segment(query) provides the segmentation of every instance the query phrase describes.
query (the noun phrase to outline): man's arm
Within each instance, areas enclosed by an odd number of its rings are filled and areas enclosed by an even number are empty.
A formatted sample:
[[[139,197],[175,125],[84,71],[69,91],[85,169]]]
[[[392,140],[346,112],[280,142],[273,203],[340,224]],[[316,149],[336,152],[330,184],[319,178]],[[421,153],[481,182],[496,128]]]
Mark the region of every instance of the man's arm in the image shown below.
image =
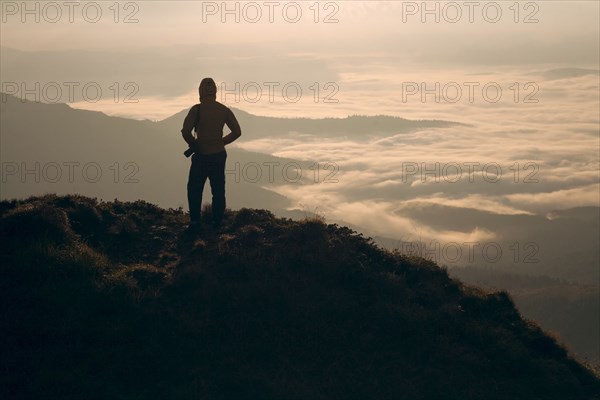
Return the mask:
[[[224,145],[228,145],[237,139],[241,136],[241,129],[239,124],[235,116],[229,108],[227,111],[225,123],[231,131],[230,133],[223,138]]]
[[[181,131],[183,138],[190,147],[195,143],[195,138],[192,133],[195,124],[198,105],[194,105],[190,110],[184,121],[182,130]]]

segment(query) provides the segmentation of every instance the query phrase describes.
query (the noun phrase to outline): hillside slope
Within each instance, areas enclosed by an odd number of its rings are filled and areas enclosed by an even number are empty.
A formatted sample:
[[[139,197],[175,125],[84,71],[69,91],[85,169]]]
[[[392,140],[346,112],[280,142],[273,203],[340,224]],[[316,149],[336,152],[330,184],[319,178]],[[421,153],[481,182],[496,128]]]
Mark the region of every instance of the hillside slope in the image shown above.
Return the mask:
[[[164,210],[144,202],[101,202],[80,196],[49,196],[0,203],[0,229],[2,273],[2,398],[179,399],[594,399],[600,392],[600,380],[566,354],[565,350],[536,326],[522,319],[506,293],[485,293],[450,279],[444,270],[425,260],[383,251],[350,229],[313,219],[300,222],[275,218],[269,211],[246,209],[229,213],[221,233],[205,232],[195,236],[184,233],[186,215],[180,210]]]
[[[449,269],[449,274],[467,283],[491,290],[505,290],[510,294],[522,315],[537,322],[546,330],[558,335],[571,354],[583,360],[588,360],[596,364],[600,363],[600,294],[598,286],[575,284],[547,277],[530,276],[499,271],[488,268],[467,268]]]

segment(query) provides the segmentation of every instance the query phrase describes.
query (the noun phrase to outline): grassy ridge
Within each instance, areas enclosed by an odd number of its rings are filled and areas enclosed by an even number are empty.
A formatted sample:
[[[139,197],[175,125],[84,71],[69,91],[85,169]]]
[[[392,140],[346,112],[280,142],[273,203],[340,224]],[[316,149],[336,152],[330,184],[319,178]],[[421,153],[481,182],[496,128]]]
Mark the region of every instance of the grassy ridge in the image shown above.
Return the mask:
[[[600,320],[600,297],[599,286],[578,284],[543,276],[532,276],[485,268],[466,267],[449,270],[450,274],[464,282],[492,290],[506,290],[511,296],[522,315],[539,323],[544,329],[559,336],[559,341],[563,341],[571,354],[587,363],[593,363],[595,368],[600,367]]]
[[[187,217],[181,210],[164,210],[144,202],[101,202],[80,196],[50,196],[0,203],[1,281],[3,327],[3,398],[144,399],[576,399],[592,399],[600,392],[600,382],[590,371],[568,357],[564,349],[532,323],[522,319],[506,292],[488,293],[450,279],[445,270],[426,260],[383,251],[352,230],[315,219],[296,221],[275,218],[269,211],[246,209],[227,213],[225,225],[219,234],[208,231],[195,236],[183,233]]]

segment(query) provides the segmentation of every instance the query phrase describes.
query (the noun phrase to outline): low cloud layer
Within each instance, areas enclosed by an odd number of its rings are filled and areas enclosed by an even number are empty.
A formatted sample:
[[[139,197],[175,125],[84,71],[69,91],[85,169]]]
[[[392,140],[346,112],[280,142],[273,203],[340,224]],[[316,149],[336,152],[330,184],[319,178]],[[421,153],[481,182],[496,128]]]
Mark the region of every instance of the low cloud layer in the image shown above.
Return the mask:
[[[463,122],[464,126],[428,129],[382,137],[365,133],[364,141],[345,138],[322,138],[317,135],[274,137],[252,141],[240,141],[239,146],[248,150],[268,152],[278,156],[338,165],[337,181],[302,186],[290,185],[275,188],[278,192],[295,200],[299,207],[318,208],[329,217],[368,227],[378,233],[389,232],[398,237],[409,234],[415,225],[411,218],[411,210],[417,203],[422,206],[441,205],[482,211],[502,215],[544,215],[553,210],[599,205],[598,161],[598,75],[596,71],[565,79],[545,78],[542,73],[527,71],[521,74],[509,71],[477,75],[477,82],[498,82],[510,95],[510,99],[495,103],[465,99],[453,104],[418,99],[397,108],[405,118],[440,118]],[[422,236],[433,239],[450,238],[461,240],[467,237],[494,237],[493,232],[482,231],[474,224],[469,232],[456,232],[420,226]],[[534,103],[515,102],[510,82],[535,82],[538,88]],[[474,77],[447,74],[445,80],[460,82]],[[375,98],[369,98],[368,103],[376,103]],[[360,99],[364,101],[367,97],[366,93]]]

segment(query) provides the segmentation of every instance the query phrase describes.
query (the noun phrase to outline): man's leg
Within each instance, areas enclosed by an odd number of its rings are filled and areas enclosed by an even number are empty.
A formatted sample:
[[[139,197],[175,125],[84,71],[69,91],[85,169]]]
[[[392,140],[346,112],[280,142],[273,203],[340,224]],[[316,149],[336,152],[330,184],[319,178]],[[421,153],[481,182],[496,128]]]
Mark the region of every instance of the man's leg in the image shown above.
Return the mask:
[[[207,169],[204,163],[201,155],[194,154],[192,157],[192,163],[190,168],[187,189],[188,203],[190,214],[190,219],[192,223],[199,223],[200,221],[203,189],[207,178]]]
[[[225,168],[227,153],[225,151],[211,156],[211,163],[209,179],[210,181],[212,196],[213,225],[217,227],[220,226],[226,205],[225,190]]]

